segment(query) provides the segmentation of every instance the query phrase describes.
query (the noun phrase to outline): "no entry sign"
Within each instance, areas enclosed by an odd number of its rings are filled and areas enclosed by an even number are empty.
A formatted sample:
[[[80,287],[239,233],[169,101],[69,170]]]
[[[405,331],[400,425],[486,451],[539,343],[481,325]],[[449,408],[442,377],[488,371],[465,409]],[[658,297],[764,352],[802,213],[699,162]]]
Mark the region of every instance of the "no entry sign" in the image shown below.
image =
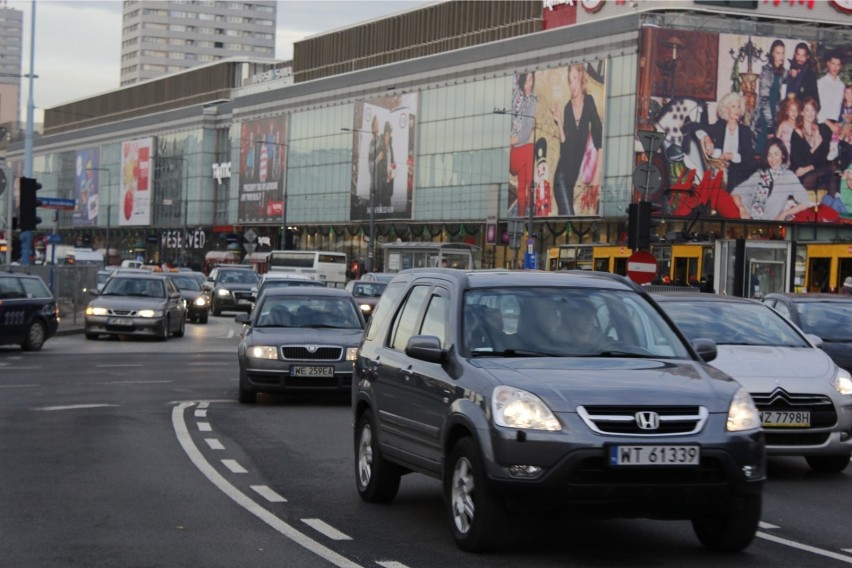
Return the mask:
[[[650,252],[644,251],[636,251],[628,258],[627,267],[627,274],[629,278],[638,284],[643,284],[650,283],[656,276],[658,267],[656,258]]]

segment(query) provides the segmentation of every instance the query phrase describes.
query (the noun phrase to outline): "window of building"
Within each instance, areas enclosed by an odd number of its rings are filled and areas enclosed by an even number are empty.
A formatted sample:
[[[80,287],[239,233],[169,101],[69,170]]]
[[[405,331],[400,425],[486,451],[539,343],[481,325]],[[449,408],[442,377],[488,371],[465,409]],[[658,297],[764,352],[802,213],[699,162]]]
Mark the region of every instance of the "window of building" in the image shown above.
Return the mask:
[[[217,42],[219,41],[215,42],[214,43],[214,48],[224,48],[224,43],[222,42]]]

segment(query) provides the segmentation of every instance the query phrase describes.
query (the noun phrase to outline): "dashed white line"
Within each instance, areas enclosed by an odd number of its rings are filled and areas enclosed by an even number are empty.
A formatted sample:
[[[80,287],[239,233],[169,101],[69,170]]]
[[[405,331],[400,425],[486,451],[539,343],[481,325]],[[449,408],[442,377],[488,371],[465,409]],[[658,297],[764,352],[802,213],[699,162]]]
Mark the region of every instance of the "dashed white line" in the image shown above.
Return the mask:
[[[35,408],[32,410],[39,411],[55,411],[66,410],[89,409],[96,408],[113,407],[118,406],[113,404],[80,404],[78,405],[56,406],[52,406]]]
[[[777,529],[781,528],[780,527],[772,524],[761,521],[760,523],[759,521],[759,527],[766,530]]]
[[[196,410],[194,414],[195,417],[200,418],[206,418],[207,416],[207,411],[205,410]]]
[[[209,422],[198,422],[197,424],[198,430],[204,432],[208,432],[212,431],[212,428]]]
[[[95,367],[98,368],[138,368],[144,366],[141,364],[96,364]]]
[[[224,450],[225,448],[219,440],[215,438],[209,438],[204,440],[207,443],[211,450]]]
[[[848,564],[852,564],[852,556],[846,556],[827,550],[822,549],[775,536],[767,533],[757,532],[756,536],[763,539],[804,551],[836,560],[844,562]]]
[[[384,568],[408,568],[407,566],[399,562],[395,561],[376,561],[376,563]]]
[[[107,385],[121,385],[128,384],[126,385],[137,384],[158,384],[171,383],[171,380],[153,380],[149,381],[138,380],[134,381],[112,381],[100,383]]]
[[[209,402],[205,401],[198,404],[198,408],[201,409],[207,409],[209,406]]]
[[[329,538],[336,541],[353,540],[349,536],[341,532],[319,519],[302,519],[302,522]]]
[[[288,501],[283,497],[267,486],[263,485],[252,485],[251,488],[261,496],[265,498],[267,501],[275,503],[286,502]]]
[[[247,473],[247,470],[240,465],[236,460],[230,459],[224,459],[220,462],[233,473]]]

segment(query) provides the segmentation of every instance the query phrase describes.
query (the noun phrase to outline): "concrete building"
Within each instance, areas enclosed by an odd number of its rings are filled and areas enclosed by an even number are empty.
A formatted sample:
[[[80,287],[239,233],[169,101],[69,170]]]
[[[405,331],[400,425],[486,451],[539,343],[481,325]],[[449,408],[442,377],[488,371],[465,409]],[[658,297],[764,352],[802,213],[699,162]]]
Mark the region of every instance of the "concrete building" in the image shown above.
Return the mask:
[[[124,0],[123,8],[120,85],[125,86],[231,57],[274,58],[277,4],[275,0],[225,1]]]
[[[23,12],[19,10],[0,5],[0,126],[6,128],[9,135],[18,128],[22,69],[22,54]]]

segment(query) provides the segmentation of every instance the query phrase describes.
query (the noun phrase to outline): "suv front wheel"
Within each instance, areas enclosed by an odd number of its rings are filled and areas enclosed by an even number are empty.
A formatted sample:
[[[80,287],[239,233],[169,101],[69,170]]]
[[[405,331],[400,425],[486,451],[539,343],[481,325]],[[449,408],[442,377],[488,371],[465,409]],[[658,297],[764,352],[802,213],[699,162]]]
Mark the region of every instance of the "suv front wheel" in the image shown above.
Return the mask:
[[[700,542],[708,549],[729,552],[739,551],[747,547],[753,539],[758,529],[762,505],[762,494],[743,496],[741,508],[733,508],[726,513],[698,518],[692,520],[693,529]]]
[[[382,456],[377,439],[375,435],[376,430],[373,417],[371,412],[364,412],[358,422],[355,432],[355,462],[357,490],[364,501],[374,503],[387,503],[393,500],[399,489],[401,474],[400,467],[388,461]]]

